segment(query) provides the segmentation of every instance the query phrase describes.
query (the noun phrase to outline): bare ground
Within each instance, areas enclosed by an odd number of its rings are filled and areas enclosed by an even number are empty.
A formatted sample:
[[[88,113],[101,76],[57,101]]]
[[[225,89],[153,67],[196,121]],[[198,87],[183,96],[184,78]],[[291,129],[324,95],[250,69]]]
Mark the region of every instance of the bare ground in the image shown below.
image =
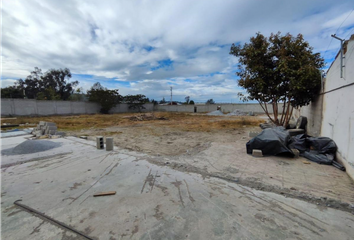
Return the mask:
[[[40,120],[56,122],[59,128],[66,131],[67,135],[78,136],[86,136],[93,141],[96,136],[109,136],[114,138],[115,145],[119,147],[148,154],[150,157],[146,160],[158,165],[165,165],[180,171],[200,173],[204,178],[215,177],[265,191],[273,192],[315,203],[322,209],[329,207],[354,212],[354,184],[347,174],[331,166],[325,166],[314,163],[308,164],[303,164],[304,158],[293,159],[289,158],[272,157],[255,158],[246,154],[245,144],[249,140],[248,131],[260,131],[258,124],[265,121],[264,117],[214,116],[207,116],[203,114],[169,113],[154,113],[155,120],[139,121],[132,121],[130,116],[141,116],[137,114],[90,115],[37,118],[18,118],[18,123],[36,123]]]

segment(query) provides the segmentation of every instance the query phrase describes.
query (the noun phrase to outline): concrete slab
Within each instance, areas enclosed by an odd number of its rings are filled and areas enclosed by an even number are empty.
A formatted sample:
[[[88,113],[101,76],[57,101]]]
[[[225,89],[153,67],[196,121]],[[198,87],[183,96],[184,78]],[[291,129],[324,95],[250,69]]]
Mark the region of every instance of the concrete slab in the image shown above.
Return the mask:
[[[260,191],[234,183],[215,178],[204,178],[199,174],[181,172],[168,167],[155,165],[148,162],[152,156],[122,149],[109,152],[97,150],[94,142],[76,138],[53,139],[52,141],[62,141],[61,150],[71,148],[73,153],[62,156],[48,156],[45,160],[28,162],[2,169],[2,207],[2,239],[81,239],[77,236],[14,206],[13,202],[21,198],[23,203],[73,227],[95,239],[350,239],[354,234],[354,215],[348,212],[320,206],[296,199],[288,198],[278,194]],[[116,195],[94,198],[93,193],[116,190]]]

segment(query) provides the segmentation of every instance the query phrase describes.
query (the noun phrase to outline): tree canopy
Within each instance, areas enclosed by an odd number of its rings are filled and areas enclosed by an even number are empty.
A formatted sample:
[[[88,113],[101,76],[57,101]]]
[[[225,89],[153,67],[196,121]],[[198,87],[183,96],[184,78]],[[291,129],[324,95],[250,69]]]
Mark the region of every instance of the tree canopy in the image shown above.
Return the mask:
[[[128,104],[128,108],[131,109],[138,110],[139,112],[143,109],[145,109],[144,104],[149,102],[149,100],[146,96],[141,94],[136,94],[138,95],[126,95],[124,98],[124,102]]]
[[[122,101],[122,96],[119,94],[118,89],[110,90],[104,87],[98,82],[91,87],[91,89],[87,91],[87,94],[89,101],[95,102],[99,104],[100,104],[101,108],[100,112],[106,114],[110,112],[108,111]]]
[[[206,102],[206,104],[215,104],[215,101],[212,99],[208,99]]]
[[[72,76],[70,71],[68,68],[62,69],[51,69],[43,74],[41,69],[37,67],[33,70],[30,75],[24,80],[20,79],[16,82],[14,86],[2,89],[2,97],[23,98],[25,97],[30,99],[49,100],[68,100],[70,96],[74,91],[74,88],[78,85],[79,81],[68,82]]]
[[[6,87],[5,88],[1,88],[1,98],[24,98],[23,91],[23,90],[16,85],[12,86]]]
[[[293,107],[300,107],[309,104],[317,95],[320,89],[321,83],[321,77],[320,68],[324,67],[324,62],[319,53],[312,53],[313,48],[306,42],[300,33],[295,37],[290,34],[283,35],[279,32],[276,34],[272,34],[268,38],[257,32],[256,36],[250,38],[250,42],[243,45],[244,46],[232,44],[230,54],[238,57],[239,63],[239,68],[236,73],[240,78],[238,85],[246,89],[248,95],[244,96],[244,100],[257,100],[271,120],[278,125],[287,125],[290,119],[292,113]],[[266,103],[272,103],[274,117],[270,116]],[[278,103],[284,103],[280,118],[278,116]]]

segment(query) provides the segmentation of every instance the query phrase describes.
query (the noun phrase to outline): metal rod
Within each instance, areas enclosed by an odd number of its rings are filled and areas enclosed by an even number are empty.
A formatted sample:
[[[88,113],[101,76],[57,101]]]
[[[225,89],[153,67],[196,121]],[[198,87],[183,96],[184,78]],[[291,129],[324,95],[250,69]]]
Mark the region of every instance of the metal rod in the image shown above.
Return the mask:
[[[345,40],[338,37],[334,34],[333,34],[330,36],[340,41],[341,43],[341,47],[340,51],[341,55],[340,58],[340,67],[341,71],[340,74],[340,78],[343,78],[343,66],[344,68],[343,63],[343,44]]]
[[[90,240],[94,240],[94,239],[82,233],[77,230],[74,229],[69,226],[54,219],[32,208],[17,202],[21,201],[23,200],[17,200],[13,203],[16,205],[26,210],[31,213],[34,213],[50,221],[55,223],[56,224],[73,232],[85,238]]]

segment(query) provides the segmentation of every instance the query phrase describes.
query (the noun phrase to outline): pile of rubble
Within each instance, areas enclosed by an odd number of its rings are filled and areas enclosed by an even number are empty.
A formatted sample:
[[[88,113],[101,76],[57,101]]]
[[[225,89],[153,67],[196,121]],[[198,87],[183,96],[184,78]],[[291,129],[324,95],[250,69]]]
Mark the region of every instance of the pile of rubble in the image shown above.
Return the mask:
[[[55,123],[54,122],[50,122],[40,121],[36,128],[33,130],[32,134],[33,134],[37,137],[39,137],[45,135],[56,135],[57,133],[57,127]]]
[[[158,120],[167,120],[167,118],[163,117],[157,117],[153,114],[152,113],[149,113],[145,114],[140,114],[142,115],[127,116],[122,118],[127,118],[133,121],[141,121]]]

